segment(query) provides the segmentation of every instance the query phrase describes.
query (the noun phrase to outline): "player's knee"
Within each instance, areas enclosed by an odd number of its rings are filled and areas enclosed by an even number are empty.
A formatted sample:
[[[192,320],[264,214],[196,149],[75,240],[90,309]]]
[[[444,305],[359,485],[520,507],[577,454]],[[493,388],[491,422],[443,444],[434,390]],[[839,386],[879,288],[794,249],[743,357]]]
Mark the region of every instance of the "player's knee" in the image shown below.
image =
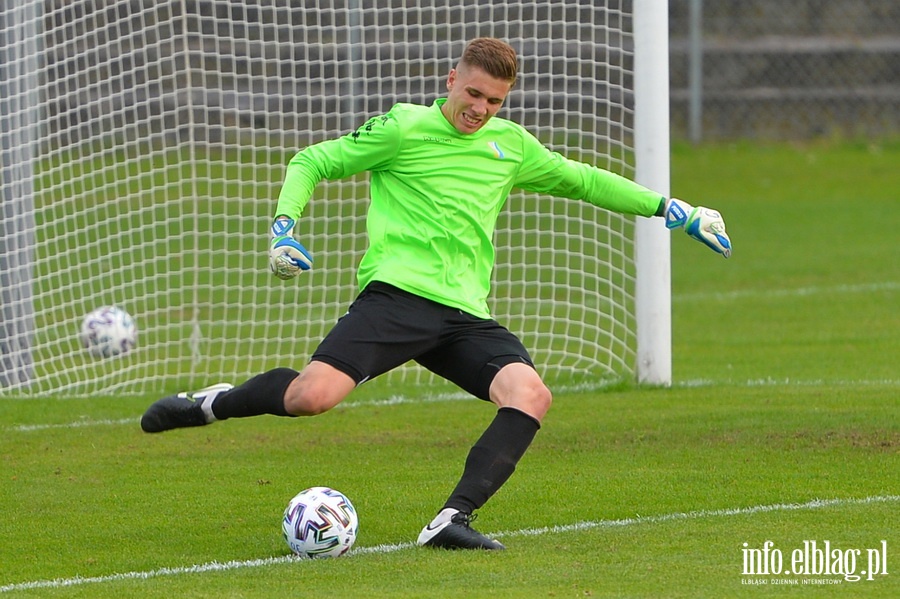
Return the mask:
[[[537,415],[538,420],[541,420],[546,413],[550,408],[552,404],[552,394],[548,387],[541,382],[537,384],[533,385],[530,391],[530,396],[529,401],[533,411],[533,415]]]
[[[320,362],[313,362],[292,381],[285,392],[284,401],[285,410],[290,414],[296,416],[314,416],[326,412],[334,407],[344,399],[355,386],[354,381],[348,376],[327,365]]]
[[[553,395],[544,383],[538,379],[526,385],[522,385],[518,387],[506,397],[496,402],[500,407],[506,407],[515,408],[524,412],[539,422],[543,420],[553,401]]]
[[[284,398],[285,406],[285,410],[290,414],[294,416],[312,416],[324,413],[334,407],[338,402],[333,397],[328,394],[308,388],[304,388],[293,392],[289,389]]]
[[[552,404],[553,400],[552,393],[549,388],[542,384],[543,389],[541,393],[541,398],[546,409],[548,410]]]
[[[515,408],[531,416],[540,423],[552,404],[552,393],[537,374],[530,367],[520,368],[516,367],[501,371],[502,376],[492,387],[492,401],[501,407],[510,407]]]
[[[343,400],[353,387],[340,385],[329,376],[317,376],[312,373],[304,371],[291,384],[286,391],[284,400],[286,411],[295,416],[314,416],[329,411]]]
[[[301,400],[296,400],[292,402],[286,402],[286,411],[293,416],[313,416],[321,414],[331,409],[333,406],[321,401],[317,401],[309,398],[304,398]]]
[[[522,388],[514,395],[510,397],[508,402],[503,405],[518,409],[532,417],[540,424],[552,404],[552,395],[550,391],[542,382],[538,382]]]

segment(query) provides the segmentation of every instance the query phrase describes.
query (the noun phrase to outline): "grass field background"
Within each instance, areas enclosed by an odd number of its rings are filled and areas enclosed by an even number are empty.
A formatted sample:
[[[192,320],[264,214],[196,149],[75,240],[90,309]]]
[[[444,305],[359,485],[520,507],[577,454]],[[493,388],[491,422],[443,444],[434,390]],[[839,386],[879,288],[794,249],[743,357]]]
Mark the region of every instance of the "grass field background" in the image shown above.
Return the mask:
[[[154,397],[0,399],[0,595],[14,597],[561,597],[900,596],[900,314],[900,268],[896,263],[900,143],[823,143],[807,145],[716,145],[673,148],[672,194],[723,210],[736,252],[727,262],[679,233],[673,239],[674,384],[670,389],[607,386],[585,379],[555,389],[555,404],[513,478],[481,512],[476,527],[503,540],[510,550],[498,553],[426,551],[411,543],[457,481],[466,452],[493,416],[491,407],[447,388],[366,384],[334,412],[304,421],[262,417],[151,436],[140,433],[137,419]],[[280,535],[281,512],[291,497],[305,486],[332,485],[349,495],[360,513],[361,530],[354,552],[338,560],[293,561]],[[810,539],[844,550],[887,547],[887,574],[851,583],[840,576],[744,576],[741,549],[770,541],[787,556]]]

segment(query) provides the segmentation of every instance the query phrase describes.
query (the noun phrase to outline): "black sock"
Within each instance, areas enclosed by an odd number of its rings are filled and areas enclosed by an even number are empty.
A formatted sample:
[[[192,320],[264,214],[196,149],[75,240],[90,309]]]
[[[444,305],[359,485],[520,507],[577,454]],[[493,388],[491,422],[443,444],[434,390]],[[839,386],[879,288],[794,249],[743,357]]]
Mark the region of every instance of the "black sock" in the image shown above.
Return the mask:
[[[212,411],[216,418],[220,420],[269,414],[280,416],[289,416],[284,407],[284,394],[289,384],[299,373],[291,368],[276,368],[254,377],[231,390],[217,396],[212,404]]]
[[[518,462],[530,445],[540,426],[537,420],[517,409],[505,407],[499,409],[495,418],[469,452],[463,474],[457,486],[444,505],[445,508],[454,508],[466,513],[471,513],[484,505],[487,501],[508,479],[513,473]]]

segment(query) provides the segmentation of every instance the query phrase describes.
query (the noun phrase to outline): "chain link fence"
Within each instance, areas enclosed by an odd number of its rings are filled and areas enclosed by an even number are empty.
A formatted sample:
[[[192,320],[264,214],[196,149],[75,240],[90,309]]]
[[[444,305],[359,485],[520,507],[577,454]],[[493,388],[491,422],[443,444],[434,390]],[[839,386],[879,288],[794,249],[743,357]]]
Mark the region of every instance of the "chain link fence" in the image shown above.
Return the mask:
[[[711,140],[744,138],[793,140],[820,137],[887,137],[900,135],[900,0],[670,0],[671,113],[674,137]]]
[[[856,137],[888,137],[900,135],[900,0],[669,0],[671,105],[672,134],[674,139],[806,139],[827,136]],[[77,73],[76,66],[84,67],[82,75],[72,75],[53,89],[50,136],[62,135],[79,140],[87,119],[108,114],[109,103],[140,104],[141,80],[131,89],[115,90],[116,72],[86,83],[76,77],[89,77],[91,63],[68,64],[73,61],[108,56],[111,67],[142,58],[157,65],[156,56],[132,45],[135,39],[154,34],[154,23],[179,10],[198,15],[220,13],[261,17],[278,7],[295,10],[301,24],[331,4],[348,18],[360,11],[341,0],[257,0],[231,1],[191,0],[184,2],[129,0],[18,0],[0,8],[0,12],[20,10],[43,12],[46,27],[60,37],[41,40],[50,51],[46,59],[48,77],[58,72]],[[145,69],[146,89],[156,93],[158,102],[174,114],[187,90],[163,90],[164,73]],[[286,130],[335,128],[335,123],[299,122],[316,107],[298,105],[295,110],[281,110],[299,120],[265,125]],[[577,18],[557,7],[546,15],[547,21],[563,25],[573,41],[578,39]],[[392,0],[384,7],[413,16],[425,6],[454,5],[447,0],[411,4],[403,0]],[[150,51],[163,54],[179,43],[181,32],[172,30],[170,38],[146,39]],[[131,28],[109,30],[106,24],[122,11],[134,15]],[[497,25],[504,12],[486,3],[479,21]],[[367,55],[376,53],[378,70],[395,68],[374,46],[366,48]],[[303,78],[298,78],[298,89],[285,90],[285,95],[300,98],[310,97]],[[94,48],[78,46],[94,28],[103,43]],[[606,8],[621,8],[623,15],[631,12],[632,0],[610,0]],[[511,27],[501,31],[517,36],[517,13],[502,18]],[[0,40],[8,55],[21,45],[13,40]],[[108,87],[108,97],[95,97],[91,91]],[[227,103],[229,99],[205,95],[206,101]],[[560,47],[545,50],[552,58],[562,55]],[[179,123],[164,122],[167,131],[177,130]],[[415,38],[416,27],[411,19],[407,34]],[[23,44],[34,43],[33,35],[23,35]],[[219,38],[207,35],[205,43],[220,43]],[[298,63],[309,57],[298,47]],[[386,102],[388,94],[382,93],[373,100]],[[344,44],[334,44],[335,52],[343,52]],[[362,108],[377,111],[382,107],[369,105]],[[552,99],[555,95],[540,93],[538,97]],[[262,57],[247,56],[260,65]],[[553,60],[548,68],[560,72]],[[536,65],[522,65],[527,72]]]

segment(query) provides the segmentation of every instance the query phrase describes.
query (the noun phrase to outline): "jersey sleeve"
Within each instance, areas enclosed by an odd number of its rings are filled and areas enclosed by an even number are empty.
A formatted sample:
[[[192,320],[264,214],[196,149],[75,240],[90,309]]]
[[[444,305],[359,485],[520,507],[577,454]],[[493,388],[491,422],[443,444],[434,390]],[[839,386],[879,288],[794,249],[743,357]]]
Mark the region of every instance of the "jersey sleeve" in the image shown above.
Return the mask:
[[[384,115],[372,118],[353,132],[338,138],[317,143],[298,152],[288,163],[283,183],[276,206],[276,216],[285,215],[297,221],[308,203],[316,186],[323,180],[339,180],[362,172],[385,169],[398,153],[400,134],[399,124],[391,112]]]
[[[546,148],[533,136],[523,130],[523,163],[513,185],[524,190],[584,201],[613,212],[653,217],[658,211],[664,196],[622,176],[588,164],[568,159],[561,155]]]

